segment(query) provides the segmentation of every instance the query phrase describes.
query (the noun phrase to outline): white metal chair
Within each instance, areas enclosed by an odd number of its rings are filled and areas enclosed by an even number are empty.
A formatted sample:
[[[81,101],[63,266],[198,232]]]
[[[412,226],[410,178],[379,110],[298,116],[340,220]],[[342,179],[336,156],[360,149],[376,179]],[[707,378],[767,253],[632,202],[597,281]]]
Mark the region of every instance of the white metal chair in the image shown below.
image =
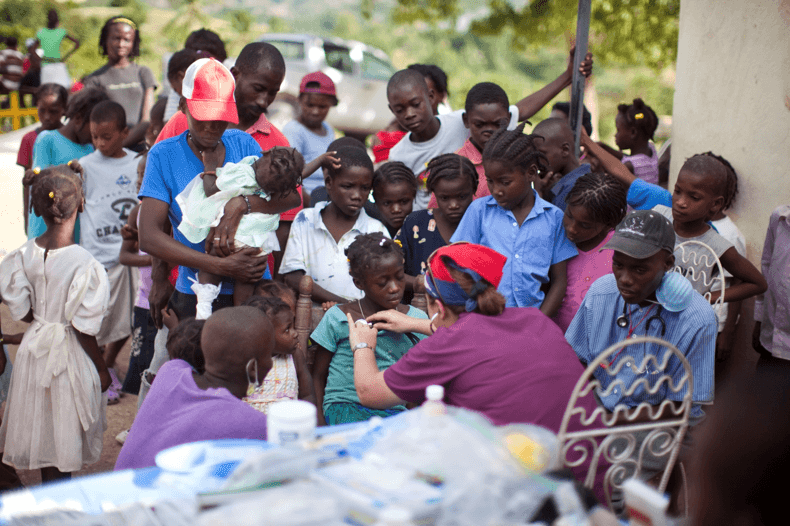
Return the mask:
[[[726,287],[725,281],[724,270],[719,259],[710,246],[703,242],[695,240],[689,240],[675,246],[676,265],[673,270],[682,274],[692,283],[693,288],[704,296],[706,300],[710,301],[712,292],[717,290],[724,291]],[[714,308],[724,303],[724,294],[722,293],[714,304]],[[695,267],[710,268],[715,270],[709,273],[703,270],[699,272],[695,271]]]
[[[664,492],[687,430],[693,391],[693,374],[687,358],[675,347],[662,339],[651,337],[639,337],[620,342],[611,346],[589,364],[577,383],[567,406],[558,435],[561,459],[566,467],[579,467],[589,462],[584,485],[589,488],[593,487],[599,466],[610,464],[605,473],[604,488],[607,503],[611,508],[613,491],[620,488],[623,482],[642,473],[643,464],[648,456],[666,461],[658,490]],[[643,402],[635,407],[617,405],[612,413],[600,405],[589,415],[584,405],[579,405],[579,399],[594,394],[602,397],[609,396],[616,389],[620,389],[624,397],[633,395],[638,389],[653,396],[663,390],[667,393],[684,393],[677,409],[671,400],[664,399],[658,406]],[[657,345],[666,350],[655,354],[647,353],[638,365],[634,356],[626,351],[627,347]],[[628,386],[616,375],[628,367],[637,377]],[[679,362],[683,370],[676,383],[666,371],[669,364],[676,368]],[[634,422],[635,418],[645,407],[650,414],[647,422]],[[666,406],[670,416],[658,419]],[[609,381],[605,389],[596,375]],[[617,361],[604,369],[602,365]],[[616,423],[624,418],[625,423]]]

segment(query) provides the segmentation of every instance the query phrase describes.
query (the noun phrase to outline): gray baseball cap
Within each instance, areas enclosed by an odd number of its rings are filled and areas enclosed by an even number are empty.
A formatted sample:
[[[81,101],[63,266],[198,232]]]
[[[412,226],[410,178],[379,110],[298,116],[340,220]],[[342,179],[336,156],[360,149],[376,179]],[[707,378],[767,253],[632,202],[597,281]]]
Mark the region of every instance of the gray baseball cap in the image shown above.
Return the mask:
[[[652,256],[663,249],[673,254],[676,240],[672,224],[667,218],[657,212],[650,210],[637,210],[626,216],[617,226],[614,234],[608,243],[603,248],[617,251],[638,259],[645,259]]]

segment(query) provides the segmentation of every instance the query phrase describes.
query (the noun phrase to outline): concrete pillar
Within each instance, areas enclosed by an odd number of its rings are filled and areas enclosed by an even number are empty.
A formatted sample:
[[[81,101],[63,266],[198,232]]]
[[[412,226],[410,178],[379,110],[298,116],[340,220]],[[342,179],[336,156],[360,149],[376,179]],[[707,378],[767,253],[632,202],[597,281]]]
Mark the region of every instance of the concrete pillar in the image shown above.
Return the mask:
[[[790,0],[681,0],[676,87],[674,98],[670,189],[685,159],[696,153],[711,151],[727,158],[739,173],[739,191],[734,207],[727,213],[747,238],[748,258],[758,266],[770,213],[779,204],[790,203]]]

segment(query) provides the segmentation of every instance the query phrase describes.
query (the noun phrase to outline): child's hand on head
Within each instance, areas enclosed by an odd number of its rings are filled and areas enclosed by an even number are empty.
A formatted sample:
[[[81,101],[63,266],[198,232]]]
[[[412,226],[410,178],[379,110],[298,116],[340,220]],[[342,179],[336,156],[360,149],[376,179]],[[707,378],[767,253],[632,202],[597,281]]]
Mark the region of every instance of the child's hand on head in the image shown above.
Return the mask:
[[[320,155],[319,157],[322,168],[333,169],[341,169],[341,164],[340,159],[336,157],[336,152],[332,151]]]
[[[179,321],[178,317],[173,310],[166,307],[167,308],[162,309],[162,318],[164,326],[171,330],[178,325]]]

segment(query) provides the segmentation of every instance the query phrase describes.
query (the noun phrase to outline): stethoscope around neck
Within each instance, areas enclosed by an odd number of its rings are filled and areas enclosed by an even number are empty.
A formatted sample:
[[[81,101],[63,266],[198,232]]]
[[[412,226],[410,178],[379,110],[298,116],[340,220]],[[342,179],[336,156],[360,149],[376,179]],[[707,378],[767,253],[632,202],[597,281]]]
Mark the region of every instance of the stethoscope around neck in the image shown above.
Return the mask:
[[[666,325],[661,315],[664,307],[660,304],[658,304],[658,309],[656,313],[647,319],[645,328],[646,334],[649,330],[652,322],[655,320],[659,322],[661,326],[661,336],[663,337],[666,332]],[[630,323],[630,317],[627,311],[628,303],[624,303],[622,314],[616,319],[617,326],[625,329],[629,327]]]

